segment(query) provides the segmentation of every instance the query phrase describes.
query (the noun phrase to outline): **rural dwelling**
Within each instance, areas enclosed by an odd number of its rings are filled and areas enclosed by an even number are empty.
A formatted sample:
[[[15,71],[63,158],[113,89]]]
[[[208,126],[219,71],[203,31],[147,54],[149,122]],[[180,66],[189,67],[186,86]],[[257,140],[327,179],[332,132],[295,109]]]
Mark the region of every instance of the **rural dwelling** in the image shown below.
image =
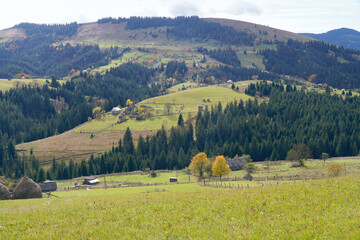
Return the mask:
[[[245,158],[239,157],[240,158],[227,159],[226,162],[229,166],[232,171],[240,170],[244,168],[245,164],[247,164],[247,160]]]
[[[94,178],[85,178],[83,182],[83,185],[95,185],[100,183],[100,181],[98,179]]]
[[[54,181],[48,181],[48,180],[44,182],[39,184],[42,191],[43,192],[52,192],[57,190],[57,183]]]
[[[136,120],[141,121],[142,120],[146,120],[145,116],[139,115],[137,115],[136,118]]]
[[[121,109],[122,108],[117,107],[113,107],[113,109],[111,111],[112,114],[116,115],[120,113]]]

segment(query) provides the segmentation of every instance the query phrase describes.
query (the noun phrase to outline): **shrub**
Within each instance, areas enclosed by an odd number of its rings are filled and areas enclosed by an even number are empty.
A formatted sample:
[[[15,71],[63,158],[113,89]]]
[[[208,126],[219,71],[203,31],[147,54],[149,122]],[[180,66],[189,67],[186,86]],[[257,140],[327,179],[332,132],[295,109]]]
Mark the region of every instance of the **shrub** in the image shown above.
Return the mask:
[[[245,171],[247,171],[249,173],[254,173],[257,169],[256,165],[253,163],[247,163],[244,167]]]
[[[330,164],[326,166],[326,170],[328,171],[329,175],[335,177],[335,176],[339,176],[342,172],[344,172],[345,169],[344,169],[343,165],[342,165],[338,163],[334,163]]]

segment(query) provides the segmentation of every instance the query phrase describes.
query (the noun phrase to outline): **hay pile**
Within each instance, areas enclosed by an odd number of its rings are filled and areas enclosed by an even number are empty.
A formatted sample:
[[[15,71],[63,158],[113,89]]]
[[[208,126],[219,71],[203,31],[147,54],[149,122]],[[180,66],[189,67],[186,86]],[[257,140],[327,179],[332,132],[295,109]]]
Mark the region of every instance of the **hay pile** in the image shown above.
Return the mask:
[[[0,200],[6,200],[11,198],[11,195],[7,187],[4,185],[0,183]]]
[[[13,195],[13,199],[19,199],[38,198],[42,198],[42,191],[39,185],[36,183],[31,179],[26,176],[25,175],[17,185],[14,190]]]
[[[245,180],[252,181],[253,179],[253,178],[250,173],[247,173],[244,177]]]

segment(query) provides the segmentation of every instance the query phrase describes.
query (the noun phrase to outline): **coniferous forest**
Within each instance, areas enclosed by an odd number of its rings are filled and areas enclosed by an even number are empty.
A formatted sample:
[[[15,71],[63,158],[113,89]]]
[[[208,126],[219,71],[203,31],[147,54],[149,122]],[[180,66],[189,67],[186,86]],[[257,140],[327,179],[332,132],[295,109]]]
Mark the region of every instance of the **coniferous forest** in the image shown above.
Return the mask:
[[[171,128],[169,133],[163,128],[154,135],[140,137],[137,143],[133,142],[131,130],[127,129],[124,138],[120,140],[118,146],[98,157],[83,161],[79,164],[72,162],[68,164],[62,163],[53,163],[53,167],[48,171],[47,176],[52,178],[61,179],[88,175],[148,169],[181,169],[189,165],[191,158],[199,152],[204,152],[210,157],[220,155],[231,157],[238,155],[249,154],[253,161],[262,161],[268,159],[272,161],[285,159],[288,152],[295,144],[304,144],[310,147],[312,158],[319,158],[323,152],[332,157],[341,156],[353,156],[359,154],[360,140],[359,136],[360,132],[360,98],[350,96],[346,97],[319,93],[306,93],[302,91],[298,91],[289,85],[285,88],[280,85],[263,83],[264,87],[259,89],[271,89],[269,102],[260,103],[256,100],[233,102],[225,106],[220,103],[198,112],[195,126],[190,122],[179,121],[179,126]]]
[[[285,74],[293,76],[299,76],[305,79],[309,79],[313,75],[314,77],[312,81],[316,83],[325,83],[336,88],[360,88],[360,82],[359,77],[360,71],[360,61],[356,58],[360,51],[347,49],[319,41],[312,41],[304,43],[289,39],[287,43],[281,42],[277,44],[277,50],[266,49],[259,52],[264,56],[264,63],[268,71],[280,74]]]

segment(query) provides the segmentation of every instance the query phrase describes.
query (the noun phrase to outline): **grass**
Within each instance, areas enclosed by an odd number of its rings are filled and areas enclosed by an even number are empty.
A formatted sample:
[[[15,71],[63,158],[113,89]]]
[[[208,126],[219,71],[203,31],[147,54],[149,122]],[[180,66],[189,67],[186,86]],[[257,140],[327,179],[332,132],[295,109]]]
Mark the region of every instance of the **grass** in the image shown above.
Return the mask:
[[[35,78],[37,79],[11,79],[10,81],[7,79],[0,79],[0,91],[6,91],[16,87],[18,84],[18,86],[27,85],[34,85],[32,86],[38,85],[42,85],[46,84],[46,80],[51,81],[51,79]],[[59,81],[62,85],[64,82],[63,80],[59,80]]]
[[[142,104],[147,104],[151,106],[153,104],[164,104],[168,103],[177,104],[183,104],[184,106],[181,112],[193,112],[191,113],[197,112],[200,105],[209,107],[220,102],[224,105],[229,102],[236,100],[238,101],[242,99],[245,101],[251,98],[251,97],[224,87],[214,86],[210,86],[208,87],[202,87],[181,91],[175,92],[175,93],[148,99],[142,102]],[[208,98],[211,102],[206,102]],[[205,98],[205,102],[203,101]]]
[[[126,130],[127,127],[134,131],[148,131],[160,129],[163,125],[167,128],[171,128],[172,126],[176,126],[179,113],[186,114],[196,114],[200,105],[209,107],[220,102],[224,105],[229,102],[241,99],[245,101],[251,97],[224,87],[214,86],[210,86],[208,87],[199,87],[182,91],[178,91],[165,95],[148,99],[137,104],[138,106],[145,105],[152,108],[153,117],[149,117],[144,121],[138,121],[135,119],[130,119],[124,123],[116,124],[119,118],[109,113],[106,114],[104,119],[98,120],[92,120],[75,129],[76,132],[83,133],[94,133]],[[166,104],[170,104],[169,116],[166,108]],[[188,83],[186,86],[195,86],[197,85]],[[175,89],[180,87],[179,86],[183,84],[175,85]],[[210,102],[206,102],[209,98]]]
[[[246,55],[245,55],[243,50],[237,52],[237,55],[243,67],[252,68],[256,67],[261,70],[265,70],[265,66],[263,63],[263,57],[259,54],[256,53],[256,50],[250,47],[249,47],[247,48],[246,49]]]
[[[194,184],[186,184],[144,187],[69,191],[55,193],[60,198],[49,198],[26,200],[0,201],[0,236],[5,239],[70,239],[258,239],[356,239],[360,234],[359,221],[358,217],[360,213],[360,175],[346,177],[244,189],[226,189],[204,188]]]

